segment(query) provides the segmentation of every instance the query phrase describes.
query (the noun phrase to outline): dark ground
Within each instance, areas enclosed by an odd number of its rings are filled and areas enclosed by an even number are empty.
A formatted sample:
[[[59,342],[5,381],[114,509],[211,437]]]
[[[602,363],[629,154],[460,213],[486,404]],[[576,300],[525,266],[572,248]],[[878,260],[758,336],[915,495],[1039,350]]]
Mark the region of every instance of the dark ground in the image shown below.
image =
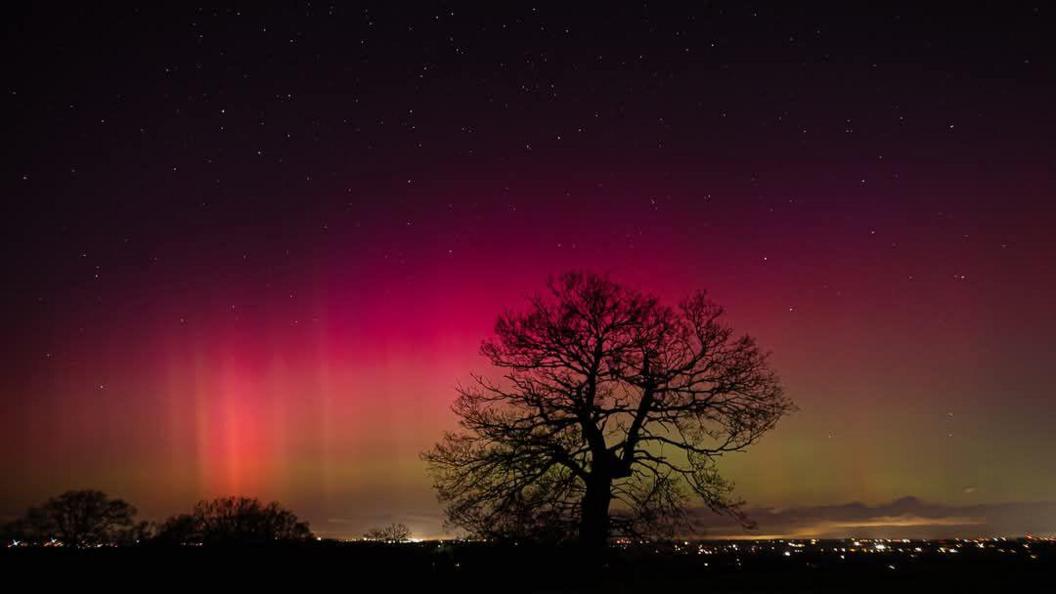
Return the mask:
[[[571,549],[503,546],[474,543],[425,543],[394,545],[371,543],[317,543],[299,546],[265,546],[230,548],[178,547],[109,548],[81,550],[11,548],[0,551],[0,566],[5,584],[23,584],[30,589],[48,591],[60,587],[96,585],[110,590],[164,590],[236,587],[240,591],[258,587],[342,591],[635,592],[693,591],[698,592],[965,592],[1056,591],[1056,543],[1013,541],[983,548],[964,543],[955,554],[941,554],[936,543],[925,544],[923,552],[871,552],[840,553],[831,549],[848,543],[832,542],[793,548],[782,542],[762,545],[741,544],[735,552],[728,543],[687,547],[631,547],[611,549],[600,567],[590,565]]]

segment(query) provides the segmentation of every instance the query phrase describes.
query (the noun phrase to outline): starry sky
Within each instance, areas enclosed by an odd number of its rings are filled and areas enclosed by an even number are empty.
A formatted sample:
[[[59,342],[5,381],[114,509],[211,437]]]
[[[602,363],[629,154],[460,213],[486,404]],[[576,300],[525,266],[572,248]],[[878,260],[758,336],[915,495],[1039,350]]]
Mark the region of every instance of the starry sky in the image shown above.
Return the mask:
[[[722,459],[721,467],[763,519],[793,510],[798,535],[836,509],[845,532],[888,521],[885,534],[909,524],[920,534],[1056,530],[1056,402],[1051,371],[1056,352],[1056,146],[1055,10],[1041,2],[826,4],[702,2],[686,8],[645,2],[598,8],[539,4],[487,7],[442,3],[405,7],[303,3],[285,6],[108,8],[19,3],[3,20],[2,263],[0,382],[0,517],[68,488],[99,488],[135,503],[146,518],[162,519],[204,497],[236,494],[281,500],[326,536],[355,536],[371,525],[401,520],[421,536],[441,534],[439,509],[418,455],[456,422],[448,410],[458,383],[487,368],[477,349],[503,308],[519,306],[554,273],[588,268],[673,301],[700,287],[726,307],[731,324],[758,337],[800,409],[748,453]]]

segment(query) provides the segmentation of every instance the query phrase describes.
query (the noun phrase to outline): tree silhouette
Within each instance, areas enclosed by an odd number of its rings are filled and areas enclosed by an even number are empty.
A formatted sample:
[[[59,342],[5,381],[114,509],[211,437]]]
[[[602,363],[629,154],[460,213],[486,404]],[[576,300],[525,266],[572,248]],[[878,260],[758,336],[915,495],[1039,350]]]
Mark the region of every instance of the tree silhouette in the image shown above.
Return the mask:
[[[199,501],[192,513],[173,516],[160,526],[156,540],[161,543],[182,544],[230,544],[302,541],[312,538],[308,523],[299,520],[294,513],[282,507],[275,502],[265,505],[256,499],[241,497],[230,497]]]
[[[482,343],[482,355],[503,372],[500,380],[474,376],[473,386],[461,387],[453,407],[463,431],[446,433],[434,448],[424,453],[449,522],[484,537],[574,538],[590,548],[602,547],[610,535],[667,533],[687,523],[686,509],[693,497],[716,512],[727,513],[748,524],[732,494],[732,485],[718,474],[715,457],[747,448],[793,408],[752,337],[738,336],[720,320],[723,310],[698,292],[674,308],[598,275],[574,272],[550,281],[548,293],[532,298],[526,312],[501,314],[495,326],[495,337]]]
[[[180,514],[170,517],[160,525],[154,539],[154,543],[175,545],[184,544],[201,544],[203,540],[198,529],[198,525],[194,516],[190,514]]]
[[[111,499],[105,493],[95,490],[71,490],[49,499],[41,505],[29,508],[24,517],[11,524],[5,531],[28,543],[41,544],[54,540],[66,546],[79,547],[110,544],[123,544],[136,541],[146,533],[146,523],[137,524],[134,520],[136,508],[121,499]]]
[[[393,523],[389,525],[381,528],[372,528],[365,533],[364,537],[370,540],[398,543],[407,541],[409,539],[411,532],[407,526],[401,523]]]

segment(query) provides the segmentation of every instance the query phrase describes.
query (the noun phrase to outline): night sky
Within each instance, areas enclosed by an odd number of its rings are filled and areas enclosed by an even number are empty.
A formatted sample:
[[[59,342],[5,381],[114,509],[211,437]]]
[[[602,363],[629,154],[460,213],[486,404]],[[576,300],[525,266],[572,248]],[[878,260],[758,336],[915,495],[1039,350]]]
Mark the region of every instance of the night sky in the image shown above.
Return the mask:
[[[41,3],[8,8],[3,23],[2,266],[0,382],[0,518],[68,488],[97,488],[135,503],[146,518],[161,519],[207,497],[235,494],[281,500],[325,536],[355,536],[371,525],[402,520],[420,536],[440,535],[440,512],[419,454],[456,423],[448,407],[470,372],[489,372],[477,349],[503,308],[519,306],[553,274],[587,268],[673,301],[701,287],[726,308],[735,327],[756,335],[800,410],[747,452],[719,462],[752,508],[816,510],[819,524],[861,534],[878,518],[928,534],[1013,530],[985,511],[1000,508],[1020,531],[1056,531],[1056,506],[1036,507],[1056,500],[1056,315],[1056,10],[1044,3],[847,3],[800,6],[702,2],[689,9],[663,5],[474,7],[443,3],[408,9],[303,3],[272,11],[249,3],[239,8],[67,8]],[[823,512],[854,502],[876,513],[829,521]]]

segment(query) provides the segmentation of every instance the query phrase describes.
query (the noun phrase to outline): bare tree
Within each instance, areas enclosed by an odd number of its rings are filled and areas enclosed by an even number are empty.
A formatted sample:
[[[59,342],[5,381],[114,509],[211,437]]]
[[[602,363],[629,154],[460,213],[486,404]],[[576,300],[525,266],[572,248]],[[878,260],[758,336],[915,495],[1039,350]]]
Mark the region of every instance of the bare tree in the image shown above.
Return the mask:
[[[171,517],[161,525],[156,538],[158,542],[177,544],[230,544],[304,541],[313,538],[308,523],[299,520],[295,514],[275,502],[265,505],[255,498],[237,497],[199,501],[191,514],[182,514]]]
[[[370,540],[398,543],[405,542],[410,539],[411,531],[407,526],[401,523],[393,523],[387,526],[379,528],[372,528],[365,533],[364,537]]]
[[[574,538],[590,548],[602,547],[612,534],[650,534],[669,532],[687,523],[686,511],[694,498],[716,512],[730,514],[748,524],[731,492],[733,486],[719,475],[714,461],[724,453],[745,450],[793,408],[752,337],[738,336],[720,320],[724,311],[699,292],[672,308],[654,298],[590,273],[567,273],[549,283],[549,292],[531,299],[527,312],[501,314],[495,328],[495,337],[482,343],[482,354],[503,373],[498,379],[475,376],[472,386],[461,387],[453,408],[463,430],[445,434],[439,443],[424,455],[450,523],[485,537],[510,536]]]
[[[29,508],[25,516],[14,523],[11,529],[20,539],[30,543],[43,544],[53,539],[67,546],[78,547],[101,545],[128,544],[136,541],[146,530],[146,523],[135,524],[136,508],[121,499],[111,499],[105,493],[95,490],[71,490],[49,499],[41,505]]]

